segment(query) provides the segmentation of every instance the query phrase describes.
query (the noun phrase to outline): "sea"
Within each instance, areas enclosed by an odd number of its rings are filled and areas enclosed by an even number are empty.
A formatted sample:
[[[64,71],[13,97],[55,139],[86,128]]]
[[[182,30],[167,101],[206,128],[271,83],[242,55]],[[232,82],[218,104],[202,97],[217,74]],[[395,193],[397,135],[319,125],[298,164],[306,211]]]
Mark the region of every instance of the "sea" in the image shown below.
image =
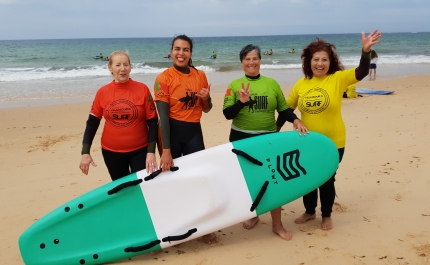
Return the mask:
[[[146,84],[152,89],[155,77],[164,70],[172,65],[171,59],[164,58],[170,51],[173,37],[167,38],[114,38],[92,39],[0,40],[0,108],[17,106],[44,105],[64,102],[91,101],[99,87],[112,81],[112,77],[107,68],[107,61],[93,58],[101,53],[105,56],[109,56],[111,52],[118,50],[128,51],[132,62],[131,78]],[[231,81],[243,76],[239,55],[241,48],[249,43],[260,46],[262,53],[271,49],[274,55],[262,55],[261,66],[261,74],[275,78],[282,87],[291,86],[303,75],[301,69],[301,51],[317,37],[335,45],[338,54],[346,69],[358,65],[361,53],[361,33],[349,34],[326,34],[218,37],[192,37],[194,44],[192,59],[195,66],[207,74],[212,93],[223,93]],[[373,47],[378,54],[377,79],[389,79],[405,75],[430,73],[430,32],[409,32],[407,33],[383,33],[379,44]],[[210,59],[212,52],[216,52],[218,58]],[[294,48],[297,53],[288,53]]]

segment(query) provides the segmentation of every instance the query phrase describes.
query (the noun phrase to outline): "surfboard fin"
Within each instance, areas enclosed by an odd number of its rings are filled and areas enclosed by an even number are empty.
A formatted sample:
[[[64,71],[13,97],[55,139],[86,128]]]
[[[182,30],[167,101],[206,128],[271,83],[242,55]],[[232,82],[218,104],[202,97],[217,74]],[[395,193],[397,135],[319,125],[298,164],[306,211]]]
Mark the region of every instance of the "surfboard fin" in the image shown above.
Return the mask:
[[[138,180],[129,181],[121,184],[112,189],[107,192],[109,196],[110,195],[114,194],[125,188],[138,185],[139,184],[142,182],[142,179],[138,179]]]
[[[146,181],[154,179],[155,177],[159,175],[162,171],[162,169],[158,169],[160,170],[157,170],[152,173],[143,179]],[[179,167],[170,167],[170,171],[174,172],[175,171],[179,170]]]
[[[267,189],[269,183],[270,182],[266,180],[260,190],[257,196],[250,209],[251,212],[253,212],[256,208],[260,202]]]
[[[124,249],[124,251],[128,253],[129,252],[138,252],[146,250],[152,248],[152,247],[161,243],[161,241],[157,239],[147,244],[141,246],[135,247],[129,247]]]
[[[262,162],[254,158],[248,154],[243,151],[235,149],[231,149],[233,150],[231,151],[237,155],[241,156],[249,161],[254,164],[259,165],[257,166],[262,166],[263,164]]]
[[[166,242],[177,241],[185,239],[192,235],[193,233],[197,232],[197,228],[192,228],[194,229],[191,229],[186,233],[182,235],[174,236],[169,236],[162,239],[163,242]]]

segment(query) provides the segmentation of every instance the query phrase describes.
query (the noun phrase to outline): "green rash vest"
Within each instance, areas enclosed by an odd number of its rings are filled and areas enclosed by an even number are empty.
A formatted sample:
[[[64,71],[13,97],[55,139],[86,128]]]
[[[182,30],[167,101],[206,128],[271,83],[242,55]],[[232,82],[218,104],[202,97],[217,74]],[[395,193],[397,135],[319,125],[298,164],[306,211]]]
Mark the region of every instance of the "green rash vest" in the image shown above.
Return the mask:
[[[224,98],[223,110],[237,103],[239,99],[238,93],[242,88],[242,82],[245,88],[249,82],[250,83],[249,90],[250,96],[250,100],[254,100],[257,102],[248,106],[244,106],[233,120],[232,125],[232,129],[243,132],[252,134],[256,134],[276,131],[276,123],[274,113],[276,109],[278,113],[287,109],[288,107],[284,96],[279,84],[274,79],[259,75],[261,76],[257,79],[252,79],[245,76],[236,80],[232,81],[229,85]]]

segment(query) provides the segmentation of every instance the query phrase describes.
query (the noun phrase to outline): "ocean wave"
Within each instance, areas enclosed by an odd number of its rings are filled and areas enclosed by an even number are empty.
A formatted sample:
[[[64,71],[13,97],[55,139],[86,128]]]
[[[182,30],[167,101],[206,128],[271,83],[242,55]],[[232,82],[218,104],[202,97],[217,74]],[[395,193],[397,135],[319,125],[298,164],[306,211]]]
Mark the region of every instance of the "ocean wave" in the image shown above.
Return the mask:
[[[430,64],[430,56],[424,55],[379,55],[378,59],[377,64]],[[359,63],[360,57],[358,56],[352,56],[350,57],[340,58],[341,62],[345,65],[353,65],[357,66]]]
[[[0,68],[0,82],[12,82],[51,79],[60,79],[71,78],[88,77],[109,76],[110,74],[106,64],[102,65],[94,65],[55,67],[42,67],[34,68],[28,67],[4,68]],[[430,64],[430,56],[426,55],[380,55],[378,59],[378,64]],[[143,62],[132,64],[132,74],[158,74],[170,67],[171,63],[152,63]],[[269,63],[265,62],[261,64],[260,68],[266,70],[299,69],[303,66],[297,62],[290,62],[279,60],[275,60]],[[226,72],[241,69],[237,66],[232,66],[229,62],[224,63],[220,62],[213,66],[205,65],[205,64],[196,66],[196,68],[205,72]],[[356,66],[359,64],[360,56],[345,56],[340,58],[341,62],[346,66]]]
[[[0,82],[8,82],[25,81],[49,79],[57,79],[72,78],[85,77],[108,76],[110,75],[106,65],[100,66],[99,64],[94,66],[64,67],[51,67],[29,68],[0,68]],[[132,65],[132,74],[157,74],[163,72],[167,67],[156,67],[148,65],[145,63],[136,63]],[[207,72],[212,72],[217,71],[217,69],[209,66],[202,65],[195,68]]]
[[[300,64],[261,64],[260,67],[260,69],[271,70],[288,69],[297,69],[302,67],[302,65]]]

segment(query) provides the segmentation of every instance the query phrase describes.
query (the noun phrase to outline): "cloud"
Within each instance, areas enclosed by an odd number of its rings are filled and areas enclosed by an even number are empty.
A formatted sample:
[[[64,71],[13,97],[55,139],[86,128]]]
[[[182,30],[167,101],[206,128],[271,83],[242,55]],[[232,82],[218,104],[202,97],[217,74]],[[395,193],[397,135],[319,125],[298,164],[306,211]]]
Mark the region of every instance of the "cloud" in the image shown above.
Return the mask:
[[[364,31],[368,32],[376,28],[384,32],[415,31],[429,31],[430,17],[430,1],[426,0],[362,0],[358,2],[354,0],[251,0],[247,2],[240,0],[161,0],[155,1],[121,0],[121,8],[118,8],[118,0],[75,0],[66,2],[55,0],[0,0],[0,25],[7,25],[0,28],[0,39],[69,38],[115,38],[138,37],[169,37],[183,33],[193,37],[208,36],[278,35],[322,33],[354,33]]]
[[[17,2],[16,0],[0,0],[0,5],[11,5]]]

